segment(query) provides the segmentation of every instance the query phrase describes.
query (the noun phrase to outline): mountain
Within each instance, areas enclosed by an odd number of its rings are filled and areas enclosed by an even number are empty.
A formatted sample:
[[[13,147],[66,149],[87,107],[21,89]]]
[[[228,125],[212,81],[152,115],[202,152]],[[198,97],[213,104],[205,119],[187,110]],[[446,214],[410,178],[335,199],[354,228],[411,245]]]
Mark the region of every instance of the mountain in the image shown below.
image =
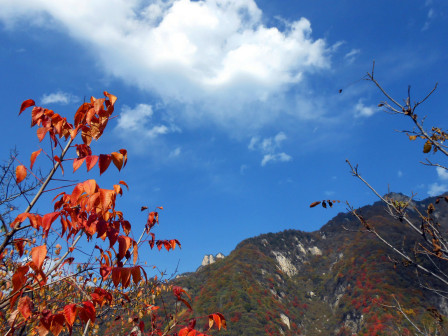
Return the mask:
[[[370,233],[364,231],[355,217],[349,213],[340,213],[316,232],[305,232],[294,230],[265,234],[244,240],[225,258],[218,258],[212,263],[201,266],[196,272],[180,275],[173,283],[185,289],[192,297],[194,315],[199,316],[218,311],[224,314],[228,322],[226,331],[209,333],[215,335],[407,335],[412,328],[397,310],[386,306],[395,305],[394,296],[411,319],[429,326],[435,323],[431,313],[439,312],[443,315],[448,315],[448,303],[432,292],[416,286],[417,278],[414,266],[403,265],[396,255]],[[388,215],[383,204],[378,202],[358,210],[365,219],[391,241],[409,247],[416,237],[410,232],[403,240],[404,224]],[[437,208],[436,216],[444,229],[448,228],[448,205],[441,201]],[[430,198],[423,201],[413,201],[416,207],[423,210],[436,199]],[[423,274],[419,274],[420,282],[435,285]],[[399,194],[389,194],[398,201],[403,201],[406,196]],[[415,210],[410,215],[418,218]],[[441,335],[445,334],[441,322]]]

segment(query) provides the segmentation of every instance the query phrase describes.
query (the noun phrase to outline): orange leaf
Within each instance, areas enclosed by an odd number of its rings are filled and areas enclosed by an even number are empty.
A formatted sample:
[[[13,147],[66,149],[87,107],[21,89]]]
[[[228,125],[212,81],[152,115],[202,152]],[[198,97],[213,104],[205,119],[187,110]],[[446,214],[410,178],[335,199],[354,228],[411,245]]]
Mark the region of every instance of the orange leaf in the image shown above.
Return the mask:
[[[112,105],[114,105],[114,104],[117,99],[117,97],[105,91],[104,92],[103,94],[109,99],[109,100]]]
[[[35,104],[34,100],[30,99],[23,101],[21,105],[20,112],[19,110],[19,115],[27,108],[31,106],[34,106]]]
[[[322,202],[319,201],[315,201],[317,202],[314,202],[310,204],[310,208],[312,208],[320,204]]]
[[[138,246],[137,242],[133,241],[133,264],[135,265],[138,259]]]
[[[173,239],[169,241],[170,244],[172,249],[174,250],[176,245],[176,243],[179,247],[180,249],[181,247],[181,245],[177,239]]]
[[[109,208],[111,204],[114,193],[114,191],[112,190],[103,189],[99,189],[100,197],[100,201],[102,209],[105,210]]]
[[[37,136],[39,140],[40,143],[44,138],[46,134],[51,128],[52,127],[40,127],[37,131]]]
[[[74,322],[76,318],[77,312],[77,308],[76,304],[69,304],[65,306],[63,310],[66,322],[70,327],[73,326]]]
[[[106,171],[110,164],[112,159],[111,155],[100,154],[99,159],[99,163],[100,175]]]
[[[94,194],[97,190],[97,184],[95,180],[93,178],[82,183],[83,188],[86,193],[90,196]]]
[[[123,154],[115,152],[113,152],[112,154],[111,152],[111,157],[114,164],[120,172],[123,165]]]
[[[39,149],[39,150],[32,153],[31,156],[30,160],[31,164],[30,165],[30,169],[32,170],[34,163],[37,157],[40,153],[42,150],[43,149]]]
[[[86,158],[87,157],[82,157],[84,158],[78,158],[74,159],[73,164],[73,168],[74,168],[73,172],[74,172],[78,169],[79,169],[82,164]]]
[[[73,206],[77,205],[79,197],[80,197],[84,190],[83,185],[84,184],[80,183],[76,185],[71,195],[70,196],[70,201],[72,205]]]
[[[26,177],[27,176],[27,172],[25,166],[21,165],[20,165],[16,167],[16,179],[17,183],[19,183],[23,181]]]
[[[221,313],[217,313],[209,315],[209,325],[210,329],[213,325],[213,321],[217,327],[220,330],[222,328],[226,329],[226,321],[224,317]],[[211,319],[213,320],[212,322]]]
[[[42,267],[44,261],[47,254],[47,249],[46,245],[43,245],[35,247],[31,250],[31,257],[34,264],[39,271]]]
[[[119,181],[119,184],[121,184],[127,187],[128,191],[129,189],[129,188],[127,184],[123,181]]]

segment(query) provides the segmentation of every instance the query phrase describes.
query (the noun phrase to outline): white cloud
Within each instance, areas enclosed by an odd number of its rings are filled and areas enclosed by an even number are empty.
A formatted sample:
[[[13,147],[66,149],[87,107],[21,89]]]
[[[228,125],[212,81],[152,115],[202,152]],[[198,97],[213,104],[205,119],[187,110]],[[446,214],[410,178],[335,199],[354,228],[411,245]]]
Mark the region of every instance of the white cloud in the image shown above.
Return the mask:
[[[448,186],[446,184],[442,184],[434,183],[430,185],[429,184],[429,188],[427,192],[429,196],[437,196],[447,191],[448,190]]]
[[[445,169],[441,167],[436,167],[436,169],[438,176],[441,180],[448,180],[448,171]]]
[[[151,105],[143,104],[139,104],[133,109],[125,105],[119,115],[118,123],[116,129],[121,136],[126,137],[130,134],[135,138],[155,138],[161,135],[173,132],[180,131],[175,125],[157,125],[149,126],[148,124],[152,122],[153,112]]]
[[[344,57],[350,64],[354,62],[358,55],[360,54],[361,50],[359,49],[352,49],[351,51],[347,53]]]
[[[154,0],[150,2],[138,0],[0,0],[0,19],[12,29],[25,20],[30,24],[65,31],[73,38],[84,45],[103,67],[106,73],[158,95],[167,103],[183,105],[182,117],[190,121],[211,121],[231,127],[265,125],[278,115],[274,112],[280,106],[287,90],[301,81],[307,72],[328,68],[330,50],[322,39],[312,40],[311,35],[311,23],[305,18],[286,23],[286,28],[269,27],[264,24],[263,15],[254,0]],[[278,104],[266,104],[270,99],[275,100]],[[295,106],[297,102],[291,101],[287,107]]]
[[[356,105],[354,109],[355,113],[355,117],[369,117],[371,116],[378,111],[378,108],[375,106],[368,106],[364,105],[361,99],[360,99]]]
[[[283,153],[271,154],[265,154],[261,162],[261,166],[265,166],[268,162],[278,162],[276,161],[283,162],[288,162],[292,160],[292,158],[291,156],[287,154],[282,152]]]
[[[277,150],[281,147],[282,142],[287,139],[286,135],[282,132],[280,132],[273,137],[261,139],[258,137],[252,137],[249,144],[248,148],[251,150],[256,150],[260,151],[263,155],[261,166],[265,166],[269,162],[287,162],[292,160],[291,156],[283,152],[277,154]]]
[[[80,101],[79,100],[79,98],[69,93],[59,91],[56,92],[48,94],[44,94],[41,99],[41,103],[44,105],[49,104],[61,104],[65,105],[71,103]]]
[[[178,147],[176,148],[170,152],[169,157],[174,158],[174,157],[178,157],[181,153],[181,149],[182,148]]]
[[[403,175],[403,173],[400,169],[397,173],[397,174],[400,179]]]

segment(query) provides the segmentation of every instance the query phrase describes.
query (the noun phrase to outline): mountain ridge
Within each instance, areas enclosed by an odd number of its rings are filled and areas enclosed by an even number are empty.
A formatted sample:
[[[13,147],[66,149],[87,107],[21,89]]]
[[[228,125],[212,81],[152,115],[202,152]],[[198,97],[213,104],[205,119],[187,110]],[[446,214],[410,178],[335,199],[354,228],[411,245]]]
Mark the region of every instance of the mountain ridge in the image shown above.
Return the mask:
[[[291,229],[276,233],[268,233],[245,239],[226,257],[175,280],[176,284],[186,289],[193,296],[193,308],[197,314],[220,310],[229,320],[228,329],[218,335],[354,335],[388,335],[395,327],[407,333],[409,327],[401,316],[395,311],[385,309],[384,305],[390,303],[392,293],[399,298],[405,307],[411,307],[414,316],[421,321],[430,320],[425,307],[433,306],[445,316],[448,312],[448,305],[437,297],[423,292],[414,286],[416,280],[412,269],[392,263],[387,257],[395,258],[393,254],[367,233],[359,232],[362,228],[356,219],[349,213],[341,212],[316,231],[306,232]],[[381,202],[359,208],[363,216],[376,227],[385,231],[392,242],[402,239],[402,225],[388,217]],[[448,208],[445,203],[440,203],[439,216],[445,226],[448,222]],[[413,201],[417,207],[423,209],[430,203],[435,202],[435,197],[419,201]],[[403,195],[389,195],[399,201],[403,201]]]

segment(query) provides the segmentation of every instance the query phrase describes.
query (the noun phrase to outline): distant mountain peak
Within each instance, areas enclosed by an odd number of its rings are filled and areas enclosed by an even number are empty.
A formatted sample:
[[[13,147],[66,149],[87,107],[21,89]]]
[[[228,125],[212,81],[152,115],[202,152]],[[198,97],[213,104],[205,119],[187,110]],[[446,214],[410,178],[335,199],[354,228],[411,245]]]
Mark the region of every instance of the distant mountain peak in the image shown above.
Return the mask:
[[[213,256],[212,254],[206,255],[203,258],[201,265],[201,267],[208,265],[209,265],[215,262],[219,259],[224,259],[225,257],[225,255],[220,252]]]

